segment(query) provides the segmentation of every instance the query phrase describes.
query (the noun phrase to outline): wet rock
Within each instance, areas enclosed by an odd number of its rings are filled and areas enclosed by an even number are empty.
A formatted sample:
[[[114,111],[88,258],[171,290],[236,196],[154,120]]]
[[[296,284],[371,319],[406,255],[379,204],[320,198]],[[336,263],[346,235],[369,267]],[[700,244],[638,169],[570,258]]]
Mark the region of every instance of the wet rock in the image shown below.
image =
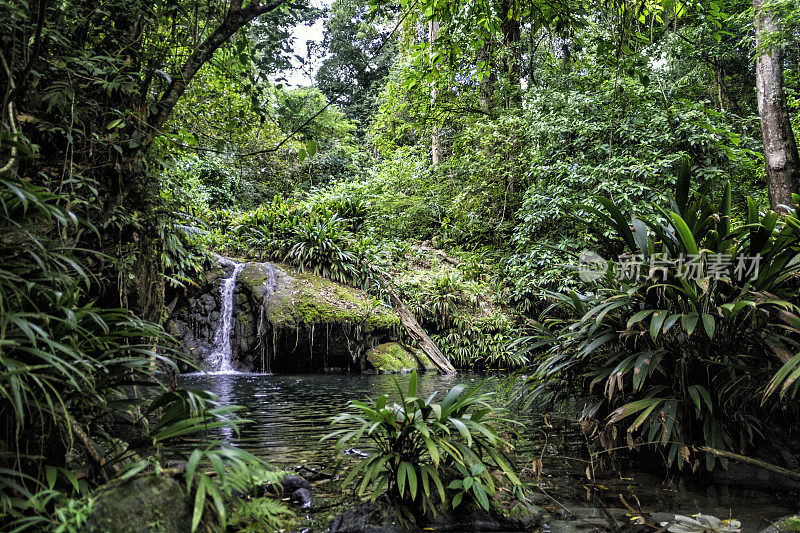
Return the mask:
[[[287,475],[280,480],[279,483],[284,494],[291,494],[298,490],[303,489],[310,491],[312,487],[308,481],[301,476],[295,475]]]
[[[724,470],[718,469],[709,474],[710,480],[715,484],[721,484],[733,487],[748,488],[753,488],[758,489],[766,486],[775,489],[781,488],[793,490],[800,489],[800,482],[756,466],[736,463],[729,463],[728,468]]]
[[[87,531],[102,533],[137,533],[145,531],[190,531],[191,521],[193,507],[192,500],[185,490],[185,484],[174,478],[163,476],[142,476],[107,486],[100,490],[93,505],[87,524]]]
[[[224,270],[220,265],[215,265],[204,273],[201,279],[196,280],[198,287],[194,289],[188,294],[179,294],[175,308],[165,324],[166,330],[179,341],[189,359],[201,363],[209,353],[214,342],[214,336],[219,317],[220,297],[219,284],[224,275]],[[195,370],[190,365],[182,364],[181,371],[187,371]]]
[[[421,370],[435,369],[426,356],[422,353],[417,354],[410,351],[402,345],[396,342],[389,342],[373,347],[366,352],[366,360],[368,364],[368,369],[373,369],[379,373],[404,373],[411,372],[416,369]]]
[[[304,372],[332,372],[359,373],[369,369],[365,354],[370,349],[395,337],[401,327],[400,319],[393,310],[363,291],[342,285],[308,273],[299,273],[287,265],[248,262],[239,273],[234,297],[233,324],[231,336],[235,369],[243,371],[291,373]],[[220,281],[227,272],[217,264],[190,294],[181,297],[165,327],[180,341],[190,359],[202,363],[212,349],[221,306],[220,297]]]
[[[432,528],[437,531],[462,532],[481,531],[535,531],[540,524],[542,514],[538,509],[523,502],[493,502],[489,512],[472,503],[464,503],[454,510],[448,505],[442,505],[435,516],[426,516],[425,527]]]
[[[337,516],[332,523],[330,529],[331,533],[398,533],[408,531],[408,528],[404,527],[398,522],[393,508],[384,498],[380,498],[374,502],[365,502]]]
[[[312,509],[313,503],[311,492],[307,489],[301,488],[294,491],[291,496],[291,501],[296,504],[300,505],[302,509]]]
[[[392,310],[362,291],[307,273],[300,273],[290,267],[269,263],[250,263],[239,273],[240,296],[237,315],[238,323],[234,330],[234,343],[238,349],[242,365],[253,370],[284,373],[303,372],[330,372],[336,369],[345,372],[361,372],[366,368],[365,355],[367,350],[393,337],[400,326],[400,319]]]

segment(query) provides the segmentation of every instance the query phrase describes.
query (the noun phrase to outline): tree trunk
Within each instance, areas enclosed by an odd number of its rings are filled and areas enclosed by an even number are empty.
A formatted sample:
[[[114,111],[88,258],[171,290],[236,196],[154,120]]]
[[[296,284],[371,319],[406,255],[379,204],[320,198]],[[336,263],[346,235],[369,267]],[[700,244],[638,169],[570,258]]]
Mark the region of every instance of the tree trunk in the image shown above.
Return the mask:
[[[223,21],[200,46],[191,53],[183,65],[180,72],[174,75],[170,83],[156,107],[155,113],[148,117],[147,122],[150,127],[145,133],[143,146],[147,146],[158,134],[169,118],[175,106],[185,91],[188,85],[203,65],[211,59],[218,48],[228,40],[237,31],[259,16],[271,12],[284,4],[288,0],[274,0],[266,4],[252,3],[242,9],[242,0],[232,0],[227,15]]]
[[[148,126],[142,133],[142,144],[127,156],[122,166],[125,170],[124,179],[120,175],[120,183],[123,193],[120,197],[127,205],[137,211],[141,217],[141,225],[135,236],[138,242],[138,252],[134,267],[137,310],[142,318],[159,323],[163,320],[165,289],[162,260],[163,244],[159,231],[158,207],[160,202],[158,179],[147,174],[142,160],[150,144],[160,133],[189,84],[200,69],[211,59],[218,48],[227,41],[240,29],[259,16],[272,11],[284,4],[288,0],[273,0],[264,4],[256,1],[242,8],[242,0],[232,0],[225,18],[201,45],[192,51],[159,100],[154,113],[149,112],[150,106],[144,106]],[[142,91],[145,95],[149,87],[145,86]]]
[[[516,16],[517,3],[513,0],[502,0],[500,6],[502,23],[503,41],[506,56],[504,60],[507,79],[510,93],[508,103],[512,107],[520,107],[522,102],[521,75],[521,64],[519,50],[519,43],[521,36],[521,30],[520,23]]]
[[[482,112],[492,117],[494,106],[494,95],[497,83],[497,78],[493,55],[492,44],[491,40],[487,39],[485,45],[478,50],[477,58],[479,65],[484,63],[486,72],[483,77],[479,82],[479,98]]]
[[[453,374],[457,372],[455,368],[449,360],[445,357],[418,322],[411,311],[407,308],[400,298],[392,291],[390,291],[390,298],[393,307],[400,317],[404,327],[411,337],[419,343],[422,350],[436,367],[441,374]]]
[[[800,181],[800,159],[789,116],[786,98],[783,88],[783,76],[782,51],[778,46],[764,47],[765,37],[779,28],[772,11],[761,11],[761,0],[753,0],[755,23],[757,52],[756,67],[756,84],[758,104],[763,139],[768,191],[772,208],[777,211],[785,210],[782,205],[793,206],[791,195],[798,192],[798,181]]]
[[[434,113],[435,105],[438,94],[434,81],[431,88],[431,113],[434,114],[433,120],[434,124],[431,139],[431,146],[432,166],[437,167],[441,160],[443,155],[443,149],[440,129]],[[433,56],[433,42],[437,39],[439,32],[439,22],[432,19],[429,23],[429,35],[430,51],[431,59]]]

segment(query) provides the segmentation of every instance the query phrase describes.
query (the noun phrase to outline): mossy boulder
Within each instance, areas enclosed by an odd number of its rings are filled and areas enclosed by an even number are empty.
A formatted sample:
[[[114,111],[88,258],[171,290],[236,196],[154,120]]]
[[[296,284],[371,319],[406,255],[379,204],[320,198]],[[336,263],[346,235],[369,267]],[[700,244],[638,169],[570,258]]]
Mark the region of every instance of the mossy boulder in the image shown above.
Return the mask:
[[[118,483],[113,483],[101,489],[92,507],[92,511],[87,524],[87,531],[99,533],[122,533],[159,532],[168,533],[182,531],[190,532],[193,507],[192,501],[185,488],[185,483],[171,477],[150,475],[131,479]]]
[[[400,320],[396,313],[382,302],[361,290],[336,283],[324,278],[308,273],[301,273],[288,266],[265,263],[250,263],[241,272],[239,276],[240,284],[250,290],[255,296],[263,298],[266,292],[270,294],[265,304],[266,318],[276,327],[294,327],[298,325],[319,323],[334,324],[349,324],[358,323],[368,330],[393,328],[400,326]],[[274,282],[271,281],[270,268],[274,274]]]
[[[277,372],[360,372],[366,369],[364,354],[371,348],[396,336],[401,324],[399,317],[390,307],[361,290],[336,283],[309,273],[301,273],[289,266],[270,263],[248,263],[239,274],[237,288],[238,294],[234,343],[241,368]]]
[[[286,265],[250,262],[239,271],[234,295],[233,328],[231,334],[234,367],[241,371],[282,372],[360,372],[371,369],[364,356],[369,349],[395,338],[402,327],[400,318],[388,305],[363,291],[308,273],[302,273]],[[199,289],[181,298],[167,325],[169,331],[180,340],[187,353],[201,363],[212,349],[222,306],[220,301],[220,279],[230,275],[234,269],[216,265],[203,277]]]
[[[401,373],[410,372],[416,369],[427,370],[436,369],[427,357],[419,351],[413,352],[397,342],[389,342],[373,347],[366,352],[366,361],[370,369],[382,373]]]

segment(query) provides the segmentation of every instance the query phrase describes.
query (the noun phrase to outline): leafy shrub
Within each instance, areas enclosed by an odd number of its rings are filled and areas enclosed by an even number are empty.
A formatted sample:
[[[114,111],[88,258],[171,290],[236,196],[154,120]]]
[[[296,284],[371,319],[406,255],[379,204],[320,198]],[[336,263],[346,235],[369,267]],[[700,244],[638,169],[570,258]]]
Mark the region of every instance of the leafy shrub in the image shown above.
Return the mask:
[[[234,233],[249,250],[256,251],[259,255],[275,259],[282,259],[291,248],[293,236],[303,217],[301,207],[293,201],[288,201],[276,196],[271,204],[260,206],[253,210],[241,214],[233,221],[232,228]]]
[[[596,289],[584,294],[547,293],[553,306],[544,314],[541,333],[527,340],[529,350],[550,346],[527,383],[528,400],[547,403],[560,402],[580,392],[590,396],[581,416],[588,425],[606,419],[603,445],[613,449],[622,438],[631,446],[643,444],[666,448],[668,464],[699,466],[689,447],[702,445],[724,450],[754,444],[764,437],[768,422],[779,413],[792,419],[799,413],[791,404],[772,403],[769,396],[780,387],[796,394],[796,358],[789,359],[797,349],[800,320],[795,303],[800,221],[796,213],[781,219],[774,211],[761,215],[750,198],[744,224],[732,229],[731,190],[726,184],[716,201],[712,196],[711,179],[691,191],[688,164],[682,164],[671,211],[654,204],[655,217],[625,215],[611,199],[595,198],[602,208],[582,206],[597,216],[596,225],[619,236],[620,247],[642,258],[645,272],[634,276],[615,276],[611,268]],[[754,257],[760,253],[760,267],[741,276],[728,272],[718,275],[712,272],[716,254]],[[681,275],[675,268],[690,256],[699,257],[698,276]],[[666,261],[668,268],[648,277],[649,261]],[[705,455],[706,467],[711,470],[717,461],[711,453]]]
[[[458,311],[466,307],[471,307],[474,303],[474,299],[468,294],[466,285],[457,274],[446,272],[434,277],[430,284],[423,286],[416,296],[418,300],[417,313],[435,323],[442,328],[450,327]]]
[[[309,271],[322,276],[341,283],[347,283],[354,279],[358,274],[356,258],[348,249],[341,223],[337,215],[332,214],[330,218],[302,222],[294,231],[292,239],[293,244],[286,256],[287,261],[299,267],[300,271]]]
[[[203,449],[194,449],[187,462],[186,479],[187,485],[194,494],[194,503],[192,523],[192,532],[196,531],[205,515],[207,523],[213,520],[219,530],[226,530],[229,516],[228,507],[235,506],[232,523],[253,527],[250,522],[276,530],[283,529],[286,521],[295,516],[287,507],[279,502],[263,498],[255,501],[242,503],[241,494],[251,493],[266,484],[277,484],[286,473],[272,469],[262,460],[243,450],[233,447],[222,447],[214,443]],[[211,464],[214,472],[213,477],[198,467]],[[256,506],[259,514],[254,516],[252,506]]]
[[[362,227],[368,215],[369,210],[360,190],[332,188],[328,193],[317,191],[309,197],[307,203],[309,212],[324,217],[335,215],[340,218],[344,226],[351,232],[358,232]]]
[[[497,490],[494,473],[498,473],[513,486],[515,494],[521,494],[522,486],[502,449],[510,444],[498,434],[499,426],[510,422],[497,416],[496,411],[488,403],[491,393],[479,393],[480,385],[468,390],[464,384],[455,385],[438,404],[433,402],[435,394],[426,399],[418,397],[417,374],[413,372],[405,395],[397,384],[400,403],[390,403],[386,394],[369,403],[350,401],[350,411],[337,415],[331,423],[349,426],[324,436],[323,440],[337,438],[337,450],[361,444],[365,440],[367,456],[350,471],[344,484],[360,476],[358,495],[363,496],[369,489],[373,501],[383,494],[387,494],[397,507],[407,512],[421,508],[423,512],[436,509],[436,495],[442,503],[450,502],[455,509],[465,497],[472,499],[481,507],[488,510],[489,500]]]
[[[209,393],[171,390],[156,377],[156,368],[178,371],[174,360],[182,357],[172,347],[170,338],[155,324],[138,319],[127,310],[100,307],[88,297],[93,281],[86,265],[94,258],[76,245],[78,235],[91,227],[63,208],[66,199],[25,182],[0,181],[0,228],[4,235],[0,247],[0,339],[4,355],[0,360],[0,409],[4,414],[0,427],[3,441],[16,444],[15,453],[0,453],[0,514],[9,529],[43,528],[80,531],[91,508],[84,500],[91,489],[117,476],[126,478],[153,467],[153,461],[138,459],[160,451],[161,447],[189,434],[237,424],[232,407],[219,405]],[[195,491],[195,511],[213,504],[222,520],[215,498],[234,482],[227,479],[229,472],[256,472],[255,467],[264,464],[235,452],[209,447],[202,456],[218,470],[221,488],[200,487],[201,474],[188,481]],[[138,391],[151,390],[149,405]],[[158,351],[152,349],[154,342],[162,345]]]
[[[512,345],[519,336],[518,329],[505,315],[496,315],[484,318],[457,317],[452,328],[432,336],[438,347],[457,368],[485,369],[490,368],[508,369],[521,367],[529,363],[527,356]]]

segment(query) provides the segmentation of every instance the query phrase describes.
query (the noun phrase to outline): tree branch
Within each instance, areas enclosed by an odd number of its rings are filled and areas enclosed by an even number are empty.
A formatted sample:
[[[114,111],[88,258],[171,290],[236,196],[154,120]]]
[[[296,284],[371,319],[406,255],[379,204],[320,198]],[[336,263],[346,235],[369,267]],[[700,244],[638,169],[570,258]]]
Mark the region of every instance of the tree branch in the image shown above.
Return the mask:
[[[241,1],[232,1],[231,8],[223,21],[214,31],[187,59],[178,75],[175,75],[157,105],[157,111],[148,117],[147,124],[151,127],[145,136],[143,146],[149,145],[168,120],[175,106],[185,91],[189,83],[206,62],[212,58],[216,50],[230,38],[234,33],[259,16],[274,10],[287,2],[287,0],[274,0],[265,4],[255,3],[241,9]]]

